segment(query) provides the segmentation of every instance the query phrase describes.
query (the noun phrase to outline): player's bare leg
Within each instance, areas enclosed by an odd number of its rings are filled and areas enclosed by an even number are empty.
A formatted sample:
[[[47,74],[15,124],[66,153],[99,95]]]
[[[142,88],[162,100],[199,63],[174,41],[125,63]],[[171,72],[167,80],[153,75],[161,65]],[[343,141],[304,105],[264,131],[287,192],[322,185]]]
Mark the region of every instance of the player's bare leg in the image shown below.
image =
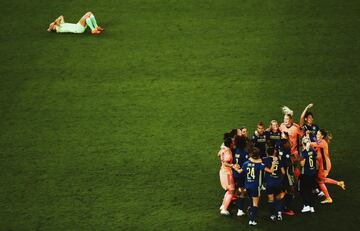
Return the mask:
[[[330,196],[327,188],[325,184],[325,182],[321,182],[320,184],[319,182],[319,186],[321,190],[324,194],[325,195],[325,199],[322,201],[320,202],[323,204],[328,204],[333,202],[332,198]]]
[[[325,183],[328,184],[332,184],[340,186],[344,191],[345,189],[345,185],[344,181],[339,181],[329,178],[325,178]]]

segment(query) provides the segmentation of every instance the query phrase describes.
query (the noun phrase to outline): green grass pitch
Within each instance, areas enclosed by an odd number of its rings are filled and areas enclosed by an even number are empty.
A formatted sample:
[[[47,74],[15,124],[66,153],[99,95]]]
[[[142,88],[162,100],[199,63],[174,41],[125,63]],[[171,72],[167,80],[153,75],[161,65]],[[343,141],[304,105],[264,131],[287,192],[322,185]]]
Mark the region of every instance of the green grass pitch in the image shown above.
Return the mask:
[[[286,105],[294,109],[296,122],[303,108],[310,102],[314,103],[315,122],[333,133],[334,138],[330,146],[333,165],[331,177],[346,180],[347,192],[328,186],[335,203],[329,206],[316,205],[316,214],[286,217],[282,223],[270,223],[266,202],[260,204],[259,224],[254,230],[355,230],[359,229],[359,169],[360,57],[359,28],[360,2],[355,0],[280,1],[239,0],[176,0],[32,1],[19,0],[1,2],[0,64],[0,230],[207,230],[248,230],[247,218],[221,217],[218,210],[224,193],[218,178],[219,162],[217,155],[223,132],[245,124],[252,133],[258,121],[282,120],[280,106]],[[88,32],[78,35],[46,33],[47,24],[62,13],[66,21],[75,22],[87,11],[92,11],[106,31],[101,36],[92,36]],[[293,205],[298,211],[301,206],[298,202]]]

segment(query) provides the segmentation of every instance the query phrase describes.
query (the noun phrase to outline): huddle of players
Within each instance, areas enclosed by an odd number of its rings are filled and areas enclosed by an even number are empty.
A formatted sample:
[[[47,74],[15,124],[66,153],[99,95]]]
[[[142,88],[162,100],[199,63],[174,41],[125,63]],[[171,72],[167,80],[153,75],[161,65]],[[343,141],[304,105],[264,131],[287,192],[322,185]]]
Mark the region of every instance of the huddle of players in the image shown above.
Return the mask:
[[[249,138],[245,127],[240,128],[224,134],[224,142],[218,154],[221,159],[220,180],[222,186],[226,191],[219,213],[229,215],[228,207],[233,200],[237,200],[238,211],[237,216],[245,215],[244,209],[246,198],[250,198],[248,210],[249,216],[249,225],[257,225],[256,219],[261,190],[266,182],[266,191],[271,220],[282,220],[282,214],[291,215],[296,214],[288,208],[295,196],[295,185],[299,185],[303,205],[302,212],[315,212],[314,208],[313,193],[314,189],[326,196],[322,203],[333,203],[327,190],[325,183],[335,184],[345,189],[344,181],[337,181],[327,178],[331,167],[327,144],[328,133],[324,130],[320,130],[318,126],[313,123],[313,114],[307,110],[314,105],[309,104],[304,110],[300,118],[300,125],[293,123],[292,118],[293,112],[287,107],[283,106],[284,121],[280,126],[276,120],[271,120],[269,128],[265,130],[265,125],[262,121],[257,124],[257,128],[253,136]],[[317,190],[320,185],[321,192]]]

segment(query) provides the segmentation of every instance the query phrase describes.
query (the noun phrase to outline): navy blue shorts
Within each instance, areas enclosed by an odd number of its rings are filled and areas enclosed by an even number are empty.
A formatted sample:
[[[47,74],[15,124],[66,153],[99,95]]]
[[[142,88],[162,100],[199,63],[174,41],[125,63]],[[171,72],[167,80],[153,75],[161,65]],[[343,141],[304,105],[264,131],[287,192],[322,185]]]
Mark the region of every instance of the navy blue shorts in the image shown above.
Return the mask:
[[[259,192],[261,192],[261,188],[259,187],[257,188],[246,188],[248,196],[251,197],[260,197],[261,193]]]
[[[279,183],[281,184],[274,185],[270,185],[268,184],[266,188],[266,192],[268,195],[271,194],[277,195],[281,193],[283,190],[283,188],[281,182]]]
[[[236,186],[236,187],[241,188],[245,188],[245,176],[242,176],[234,178]]]

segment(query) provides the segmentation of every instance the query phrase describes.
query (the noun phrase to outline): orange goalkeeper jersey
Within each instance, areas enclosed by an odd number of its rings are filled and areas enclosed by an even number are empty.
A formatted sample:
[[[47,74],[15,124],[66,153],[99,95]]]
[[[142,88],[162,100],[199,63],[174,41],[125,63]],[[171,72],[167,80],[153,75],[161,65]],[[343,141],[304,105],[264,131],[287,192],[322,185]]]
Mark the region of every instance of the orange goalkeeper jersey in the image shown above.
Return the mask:
[[[280,126],[281,133],[282,132],[287,132],[289,135],[289,137],[291,145],[291,154],[299,155],[298,150],[298,144],[300,136],[303,134],[301,129],[299,125],[295,123],[294,123],[289,127],[287,127],[283,122]]]

